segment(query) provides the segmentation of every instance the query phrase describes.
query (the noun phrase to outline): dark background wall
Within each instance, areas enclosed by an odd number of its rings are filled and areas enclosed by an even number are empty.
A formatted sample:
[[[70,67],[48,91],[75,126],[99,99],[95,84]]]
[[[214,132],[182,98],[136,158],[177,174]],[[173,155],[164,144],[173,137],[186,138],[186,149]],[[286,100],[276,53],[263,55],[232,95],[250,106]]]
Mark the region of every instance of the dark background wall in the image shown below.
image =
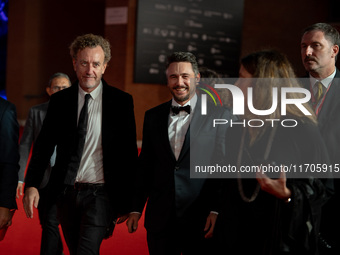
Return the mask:
[[[57,1],[45,0],[9,0],[9,25],[7,60],[7,96],[17,107],[19,120],[25,120],[30,107],[47,100],[44,91],[50,75],[58,71],[64,72],[70,75],[71,79],[75,78],[71,60],[68,49],[70,43],[78,34],[91,33],[103,35],[110,40],[112,47],[112,58],[104,76],[108,83],[132,94],[134,98],[138,140],[142,138],[142,127],[144,111],[171,98],[166,86],[154,84],[139,84],[133,83],[134,54],[137,4],[137,0],[61,0]],[[275,48],[285,53],[293,64],[297,75],[302,76],[304,72],[300,57],[300,40],[302,28],[317,22],[329,22],[336,26],[340,23],[339,12],[340,7],[339,1],[333,0],[320,1],[316,0],[282,1],[260,0],[244,0],[244,18],[242,35],[241,56],[248,54],[252,51],[270,47]],[[128,6],[128,23],[120,25],[105,25],[105,7]]]
[[[241,55],[245,55],[252,51],[270,47],[275,48],[285,53],[294,66],[296,73],[300,76],[305,73],[300,58],[300,45],[301,33],[305,27],[318,22],[325,22],[335,24],[340,21],[340,12],[335,13],[333,10],[336,6],[339,6],[339,1],[319,1],[315,0],[285,1],[280,1],[258,0],[257,1],[245,0],[244,13],[244,20]]]
[[[29,108],[34,105],[48,100],[45,91],[49,78],[54,72],[65,72],[70,76],[71,80],[75,79],[72,63],[68,48],[73,39],[77,36],[86,33],[92,33],[104,35],[105,27],[104,22],[105,0],[60,0],[56,1],[48,0],[9,0],[9,7],[8,39],[7,48],[7,60],[6,87],[8,99],[17,105],[18,119],[22,120],[26,119]]]

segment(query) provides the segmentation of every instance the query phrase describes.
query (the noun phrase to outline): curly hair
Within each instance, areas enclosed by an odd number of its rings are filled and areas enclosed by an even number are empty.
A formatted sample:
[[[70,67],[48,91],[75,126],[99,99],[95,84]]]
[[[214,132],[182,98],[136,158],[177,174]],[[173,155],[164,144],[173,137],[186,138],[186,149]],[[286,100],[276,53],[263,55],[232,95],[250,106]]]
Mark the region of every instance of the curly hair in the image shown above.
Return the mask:
[[[103,49],[104,53],[104,62],[105,64],[109,62],[111,58],[111,52],[110,45],[109,41],[105,39],[101,36],[92,34],[86,34],[84,35],[78,36],[71,44],[69,48],[70,48],[70,54],[73,59],[77,59],[77,53],[82,50],[88,47],[89,48],[94,48],[98,46],[99,46]]]

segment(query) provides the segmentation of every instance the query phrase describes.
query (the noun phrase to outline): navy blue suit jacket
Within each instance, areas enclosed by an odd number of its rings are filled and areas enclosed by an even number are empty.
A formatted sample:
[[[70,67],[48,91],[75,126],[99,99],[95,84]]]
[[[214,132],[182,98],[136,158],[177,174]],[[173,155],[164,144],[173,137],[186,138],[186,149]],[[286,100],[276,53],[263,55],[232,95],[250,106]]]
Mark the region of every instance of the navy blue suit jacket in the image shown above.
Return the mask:
[[[11,103],[1,98],[0,99],[0,207],[3,207],[11,209],[17,209],[16,200],[16,189],[18,181],[18,173],[19,167],[18,163],[19,159],[18,145],[19,131],[19,126],[17,120],[16,110],[15,106]]]

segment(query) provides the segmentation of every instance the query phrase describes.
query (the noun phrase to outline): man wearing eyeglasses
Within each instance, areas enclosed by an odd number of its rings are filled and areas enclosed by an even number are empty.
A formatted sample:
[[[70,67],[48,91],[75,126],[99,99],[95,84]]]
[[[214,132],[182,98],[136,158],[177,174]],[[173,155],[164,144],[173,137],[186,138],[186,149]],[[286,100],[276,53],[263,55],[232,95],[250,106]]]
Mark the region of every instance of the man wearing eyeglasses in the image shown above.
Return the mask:
[[[59,223],[56,217],[57,211],[55,203],[50,201],[48,194],[49,185],[48,184],[52,166],[54,165],[55,157],[55,153],[53,153],[48,167],[46,171],[42,183],[41,181],[39,192],[41,197],[38,208],[40,223],[42,227],[42,233],[40,253],[42,255],[59,255],[63,253],[63,248],[58,227]],[[23,195],[23,187],[25,171],[29,156],[32,144],[34,143],[41,129],[47,110],[49,102],[48,102],[31,107],[25,126],[19,148],[20,157],[19,166],[20,164],[19,176],[19,180],[17,188],[17,198]],[[71,82],[67,74],[61,73],[54,73],[50,79],[46,91],[49,96],[59,91],[67,88],[71,86]]]

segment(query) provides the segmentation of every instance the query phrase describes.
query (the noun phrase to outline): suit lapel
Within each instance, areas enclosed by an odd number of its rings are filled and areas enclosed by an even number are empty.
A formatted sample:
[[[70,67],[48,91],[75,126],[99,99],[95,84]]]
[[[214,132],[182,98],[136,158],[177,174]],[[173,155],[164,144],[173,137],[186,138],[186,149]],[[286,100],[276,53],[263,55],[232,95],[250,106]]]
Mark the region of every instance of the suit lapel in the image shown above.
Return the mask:
[[[326,95],[324,102],[320,111],[318,115],[319,128],[322,130],[324,125],[329,121],[332,114],[334,114],[332,110],[336,107],[340,93],[340,73],[338,69],[336,69],[336,73],[334,78]]]
[[[119,125],[124,123],[118,124],[116,123],[121,120],[119,116],[121,112],[116,112],[116,113],[111,111],[116,108],[116,111],[119,111],[120,107],[125,104],[123,103],[121,98],[117,96],[117,94],[113,92],[110,85],[109,85],[102,79],[102,122],[102,144],[103,150],[107,148],[111,145],[110,143],[114,141],[116,135],[119,130]]]
[[[184,140],[180,154],[178,158],[178,161],[181,161],[182,159],[186,154],[189,150],[190,146],[190,124],[189,126]]]
[[[319,125],[321,126],[330,118],[330,114],[332,114],[332,110],[334,107],[334,102],[337,102],[340,95],[340,73],[338,69],[336,69],[336,74],[333,80],[327,93],[322,107],[318,116]]]
[[[323,125],[329,120],[332,110],[334,107],[334,102],[337,102],[340,95],[340,73],[338,69],[336,67],[336,74],[326,95],[325,98],[324,102],[320,111],[318,115],[318,121],[320,129],[322,129]],[[312,94],[313,92],[310,86],[310,82],[309,75],[305,76],[302,81],[304,88],[308,89]],[[309,104],[312,106],[312,103]]]
[[[78,81],[75,83],[69,88],[67,89],[72,89],[73,91],[72,90],[71,102],[71,106],[70,110],[71,112],[71,116],[76,116],[74,119],[74,117],[71,119],[75,121],[72,124],[72,125],[75,129],[77,128],[78,110],[78,89],[79,83]]]
[[[185,138],[180,155],[179,156],[178,161],[180,161],[189,151],[190,147],[192,143],[196,138],[199,133],[199,131],[201,128],[203,123],[202,119],[201,110],[200,105],[201,107],[201,101],[199,97],[198,96],[194,112],[192,118],[190,121],[190,124],[187,131]]]
[[[106,132],[108,130],[107,128],[108,126],[110,130],[110,121],[109,117],[107,120],[108,113],[105,111],[108,109],[114,109],[108,105],[111,103],[113,104],[115,100],[108,98],[108,96],[112,96],[107,89],[108,84],[102,79],[103,90],[102,95],[102,144],[105,144],[105,140],[103,139],[108,139],[107,135],[110,135],[110,131]],[[115,131],[116,130],[111,130],[111,133],[114,133]]]
[[[164,105],[163,109],[162,107],[159,113],[159,118],[158,120],[156,119],[155,121],[159,121],[159,126],[160,144],[164,144],[165,148],[168,153],[169,156],[170,154],[172,158],[175,162],[176,160],[176,159],[170,144],[169,138],[168,127],[169,118],[171,103],[171,99],[168,103],[164,104]]]

